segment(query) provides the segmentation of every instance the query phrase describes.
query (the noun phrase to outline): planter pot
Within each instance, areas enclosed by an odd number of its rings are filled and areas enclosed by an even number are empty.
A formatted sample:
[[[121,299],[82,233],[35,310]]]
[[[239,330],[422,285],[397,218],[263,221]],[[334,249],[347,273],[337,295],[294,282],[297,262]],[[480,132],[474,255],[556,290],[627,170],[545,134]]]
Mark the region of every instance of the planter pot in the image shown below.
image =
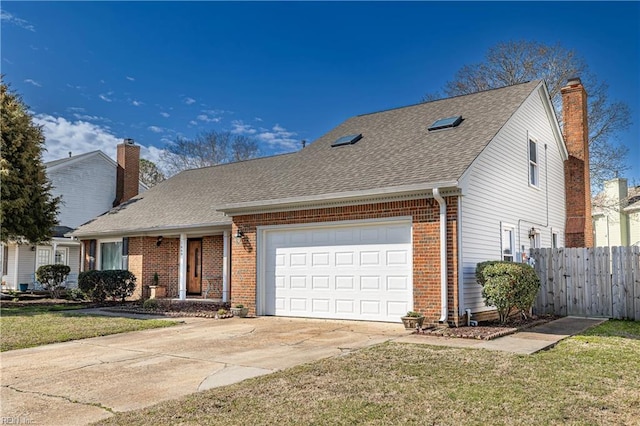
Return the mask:
[[[166,296],[166,287],[162,286],[158,286],[152,285],[150,287],[149,285],[150,293],[150,299],[163,298]]]
[[[22,292],[26,292],[28,289],[28,283],[20,283],[19,286],[19,291]]]
[[[243,318],[247,316],[248,314],[249,309],[247,307],[239,308],[231,307],[233,308],[229,308],[234,317],[235,316]]]
[[[424,316],[416,317],[409,317],[403,316],[405,317],[401,317],[401,318],[406,330],[414,330],[418,327],[422,327],[425,318]]]

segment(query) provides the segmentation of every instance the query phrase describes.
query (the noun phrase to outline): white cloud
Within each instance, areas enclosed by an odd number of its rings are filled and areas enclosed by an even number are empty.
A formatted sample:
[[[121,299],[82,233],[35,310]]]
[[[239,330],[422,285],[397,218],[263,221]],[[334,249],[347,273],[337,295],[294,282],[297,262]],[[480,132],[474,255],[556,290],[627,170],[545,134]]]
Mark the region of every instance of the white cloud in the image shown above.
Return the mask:
[[[256,136],[257,139],[268,144],[272,148],[287,150],[294,150],[299,148],[299,141],[293,137],[298,134],[290,131],[276,123],[270,130],[260,128],[260,132]]]
[[[164,129],[160,127],[156,126],[149,126],[147,129],[152,132],[157,133],[163,133],[164,131]]]
[[[25,79],[24,82],[27,83],[32,84],[34,86],[38,87],[42,87],[42,85],[36,81],[32,79]]]
[[[196,117],[196,118],[201,121],[206,122],[219,122],[223,119],[220,117],[211,117],[206,114],[201,114]]]
[[[254,120],[258,122],[262,122],[263,120],[263,119],[259,117],[255,117]]]
[[[232,127],[231,133],[237,134],[252,135],[257,133],[257,130],[250,125],[249,124],[245,124],[242,120],[235,120],[231,122],[233,129]]]
[[[126,76],[126,79],[130,81],[135,81],[135,78],[128,76]]]
[[[188,97],[187,97],[184,99],[184,103],[188,105],[191,105],[195,103],[196,101],[195,99]]]
[[[166,112],[160,112],[160,115],[166,118],[170,117],[170,114]]]
[[[85,112],[85,108],[81,107],[67,107],[66,110],[70,112],[74,112],[78,113],[81,112]]]
[[[143,102],[136,100],[132,100],[131,103],[132,105],[137,107],[143,105]]]
[[[124,138],[115,135],[106,127],[84,121],[69,121],[61,117],[57,117],[46,114],[39,114],[34,116],[34,123],[43,126],[43,131],[45,138],[45,145],[47,149],[43,155],[44,162],[68,157],[69,153],[76,155],[97,150],[101,150],[115,161],[116,157],[116,147]],[[148,159],[156,163],[160,162],[161,149],[153,146],[148,146],[141,145],[141,157]]]
[[[36,31],[34,25],[27,21],[23,19],[17,17],[10,13],[6,11],[2,10],[0,13],[0,19],[1,21],[13,24],[21,28],[34,32]]]
[[[100,94],[99,97],[102,100],[106,102],[112,102],[112,99],[107,96],[110,94]]]
[[[39,125],[43,126],[43,131],[45,138],[45,143],[47,150],[43,156],[45,161],[49,161],[67,157],[69,152],[76,155],[92,151],[97,149],[101,150],[111,157],[115,159],[116,150],[116,146],[122,139],[115,136],[108,129],[93,123],[85,121],[69,121],[62,117],[57,117],[46,114],[39,114],[34,116],[34,122]]]
[[[197,126],[198,125],[197,121],[193,120],[192,120],[188,122],[190,123],[189,124],[193,126]]]
[[[85,114],[74,113],[73,115],[76,119],[80,120],[91,121],[100,121],[104,120],[102,118],[98,116],[94,116]]]

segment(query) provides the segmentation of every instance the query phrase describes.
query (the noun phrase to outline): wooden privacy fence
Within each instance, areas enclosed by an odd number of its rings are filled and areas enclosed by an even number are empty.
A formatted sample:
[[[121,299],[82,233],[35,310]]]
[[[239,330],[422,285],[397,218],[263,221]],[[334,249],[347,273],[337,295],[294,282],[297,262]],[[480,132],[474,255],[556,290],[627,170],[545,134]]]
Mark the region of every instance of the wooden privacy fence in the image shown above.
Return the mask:
[[[551,314],[640,320],[640,247],[631,247],[564,248],[558,249],[532,249],[531,256],[535,261],[534,267],[542,284],[533,308],[535,314]]]

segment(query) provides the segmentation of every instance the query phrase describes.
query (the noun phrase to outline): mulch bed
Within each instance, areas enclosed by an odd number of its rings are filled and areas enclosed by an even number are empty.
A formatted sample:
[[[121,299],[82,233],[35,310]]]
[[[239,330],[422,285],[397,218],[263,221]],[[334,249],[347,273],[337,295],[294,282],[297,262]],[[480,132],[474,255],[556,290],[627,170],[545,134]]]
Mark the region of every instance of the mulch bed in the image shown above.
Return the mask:
[[[552,321],[560,317],[549,315],[533,316],[526,319],[519,317],[513,317],[508,320],[506,324],[501,324],[497,321],[484,322],[475,327],[466,326],[452,327],[439,327],[423,328],[414,332],[413,334],[455,338],[462,338],[482,340],[490,340],[543,324]]]

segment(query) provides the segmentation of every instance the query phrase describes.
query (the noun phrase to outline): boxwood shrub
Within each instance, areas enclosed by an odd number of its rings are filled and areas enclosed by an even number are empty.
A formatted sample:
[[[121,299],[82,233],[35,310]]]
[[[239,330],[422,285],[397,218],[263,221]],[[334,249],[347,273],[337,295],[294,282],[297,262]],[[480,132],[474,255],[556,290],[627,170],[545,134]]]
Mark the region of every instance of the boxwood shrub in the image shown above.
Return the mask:
[[[482,293],[485,303],[496,307],[501,323],[505,322],[514,308],[518,310],[525,316],[535,301],[540,285],[540,281],[533,268],[527,264],[502,261],[489,261],[480,263],[476,266],[476,275],[478,283],[483,286]]]
[[[95,302],[102,302],[109,298],[113,300],[120,299],[123,303],[126,298],[132,295],[136,287],[136,278],[134,274],[127,270],[105,270],[103,271],[93,270],[80,273],[78,280],[78,287]]]

